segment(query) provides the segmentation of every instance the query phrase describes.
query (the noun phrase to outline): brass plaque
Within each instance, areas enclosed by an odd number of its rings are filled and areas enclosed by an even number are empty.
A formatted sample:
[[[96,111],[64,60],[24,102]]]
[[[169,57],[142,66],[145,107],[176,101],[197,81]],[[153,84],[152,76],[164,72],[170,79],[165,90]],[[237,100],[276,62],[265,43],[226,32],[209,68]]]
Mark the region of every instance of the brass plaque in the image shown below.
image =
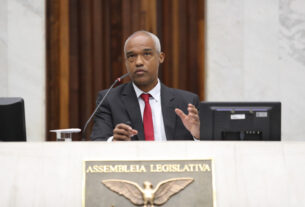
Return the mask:
[[[214,189],[213,182],[213,168],[211,159],[206,159],[202,160],[172,160],[168,161],[164,160],[142,161],[84,161],[83,200],[83,207],[132,207],[136,206],[149,207],[157,206],[168,207],[215,207]]]

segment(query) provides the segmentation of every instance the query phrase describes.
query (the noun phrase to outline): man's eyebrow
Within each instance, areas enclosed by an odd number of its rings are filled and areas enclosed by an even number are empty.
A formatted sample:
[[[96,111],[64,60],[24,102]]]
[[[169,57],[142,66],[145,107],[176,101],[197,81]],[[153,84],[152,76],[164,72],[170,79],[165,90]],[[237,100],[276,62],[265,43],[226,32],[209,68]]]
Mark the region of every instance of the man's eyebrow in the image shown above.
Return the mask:
[[[145,52],[149,52],[154,50],[151,48],[146,48],[142,50]],[[132,51],[128,51],[127,53],[126,51],[126,56],[133,54],[135,53]]]
[[[134,52],[130,51],[126,53],[126,56],[131,55],[129,54],[134,54]]]
[[[152,51],[152,49],[150,48],[146,48],[142,51],[148,52],[146,51]]]

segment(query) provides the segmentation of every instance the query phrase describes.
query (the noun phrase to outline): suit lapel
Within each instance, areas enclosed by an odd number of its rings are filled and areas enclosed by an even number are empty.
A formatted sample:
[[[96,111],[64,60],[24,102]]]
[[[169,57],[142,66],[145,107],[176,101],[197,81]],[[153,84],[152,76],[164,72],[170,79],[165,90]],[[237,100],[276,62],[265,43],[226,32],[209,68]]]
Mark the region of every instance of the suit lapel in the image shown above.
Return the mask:
[[[126,86],[122,91],[121,96],[122,94],[122,100],[125,106],[131,120],[130,119],[131,125],[131,127],[137,130],[138,130],[138,136],[137,134],[139,140],[145,140],[144,134],[144,130],[142,121],[140,109],[137,97],[131,82],[126,85]]]
[[[172,140],[174,139],[174,135],[176,122],[176,117],[174,102],[175,97],[171,89],[166,86],[162,84],[161,85],[161,102],[163,118],[167,140]]]

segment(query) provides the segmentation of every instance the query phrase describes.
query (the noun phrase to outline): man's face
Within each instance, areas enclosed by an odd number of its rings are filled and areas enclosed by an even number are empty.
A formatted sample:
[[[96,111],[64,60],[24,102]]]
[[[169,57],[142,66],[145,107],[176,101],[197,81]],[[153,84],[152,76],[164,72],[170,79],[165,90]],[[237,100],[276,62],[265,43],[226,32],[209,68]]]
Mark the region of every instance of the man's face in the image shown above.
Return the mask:
[[[145,34],[138,34],[133,37],[127,42],[125,50],[125,62],[127,70],[130,74],[132,81],[143,91],[147,92],[153,88],[157,84],[158,78],[158,72],[159,64],[163,62],[164,58],[164,53],[157,53],[154,42],[151,37]]]

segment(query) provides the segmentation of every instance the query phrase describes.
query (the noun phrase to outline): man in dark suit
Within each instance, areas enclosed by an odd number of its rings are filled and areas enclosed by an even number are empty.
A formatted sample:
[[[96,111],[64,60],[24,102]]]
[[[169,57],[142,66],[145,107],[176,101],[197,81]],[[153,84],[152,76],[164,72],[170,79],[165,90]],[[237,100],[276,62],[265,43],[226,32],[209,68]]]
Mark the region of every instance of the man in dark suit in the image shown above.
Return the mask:
[[[170,88],[162,84],[158,78],[159,64],[164,61],[165,55],[161,50],[160,41],[154,34],[144,31],[138,31],[133,34],[126,40],[124,48],[126,68],[132,81],[114,88],[99,109],[95,117],[91,138],[93,140],[123,141],[134,140],[155,140],[159,141],[170,140],[190,140],[199,139],[200,123],[198,113],[199,99],[197,95],[186,91]],[[99,92],[97,103],[105,96],[106,90]]]

